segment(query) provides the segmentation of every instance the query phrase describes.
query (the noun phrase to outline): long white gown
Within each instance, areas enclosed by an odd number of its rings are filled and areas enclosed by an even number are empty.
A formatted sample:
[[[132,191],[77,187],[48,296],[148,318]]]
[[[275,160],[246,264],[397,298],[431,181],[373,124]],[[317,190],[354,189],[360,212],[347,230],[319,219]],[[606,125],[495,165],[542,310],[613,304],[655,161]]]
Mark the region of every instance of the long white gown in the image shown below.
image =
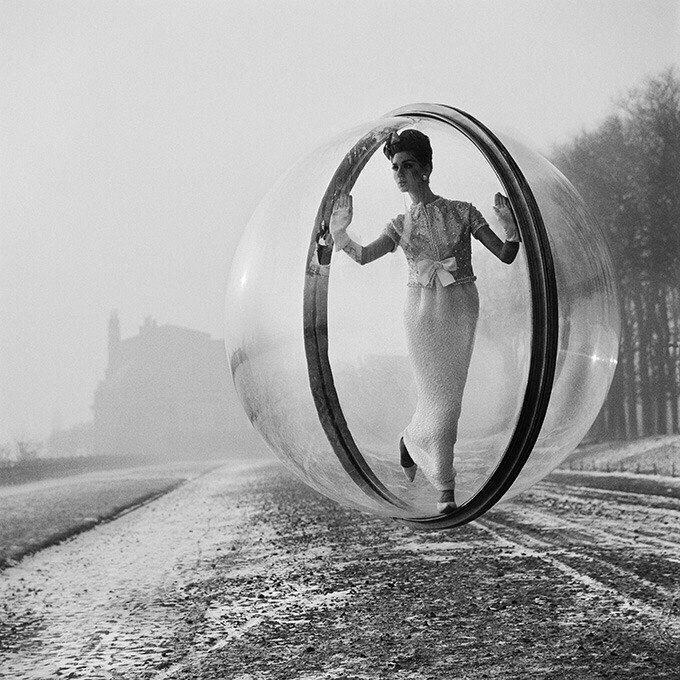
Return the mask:
[[[433,486],[439,490],[452,489],[455,481],[454,453],[463,394],[473,349],[479,309],[479,299],[471,262],[471,237],[479,228],[489,224],[472,204],[438,197],[430,203],[413,205],[406,213],[391,220],[380,237],[368,246],[345,250],[363,265],[401,246],[406,257],[409,269],[408,290],[404,312],[404,319],[408,348],[417,391],[417,405],[411,421],[403,433],[404,441],[413,459]]]
[[[404,441],[413,459],[434,487],[440,491],[453,488],[455,479],[454,452],[464,390],[472,354],[479,311],[479,299],[471,262],[471,236],[482,226],[489,225],[481,214],[472,204],[439,198],[427,204],[415,204],[407,213],[392,220],[384,233],[403,249],[409,268],[408,289],[404,311],[404,320],[407,344],[417,392],[417,405],[411,421],[403,433]]]

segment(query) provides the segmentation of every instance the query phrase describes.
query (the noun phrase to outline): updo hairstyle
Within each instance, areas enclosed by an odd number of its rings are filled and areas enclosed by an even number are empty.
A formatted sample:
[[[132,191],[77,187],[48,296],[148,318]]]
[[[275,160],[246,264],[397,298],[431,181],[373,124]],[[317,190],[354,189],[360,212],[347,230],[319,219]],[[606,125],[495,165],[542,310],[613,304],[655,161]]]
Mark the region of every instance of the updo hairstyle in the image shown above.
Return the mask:
[[[432,165],[432,150],[429,137],[420,131],[413,129],[407,129],[399,133],[393,133],[383,148],[383,152],[390,161],[396,153],[403,152],[411,153],[421,165],[425,167]]]

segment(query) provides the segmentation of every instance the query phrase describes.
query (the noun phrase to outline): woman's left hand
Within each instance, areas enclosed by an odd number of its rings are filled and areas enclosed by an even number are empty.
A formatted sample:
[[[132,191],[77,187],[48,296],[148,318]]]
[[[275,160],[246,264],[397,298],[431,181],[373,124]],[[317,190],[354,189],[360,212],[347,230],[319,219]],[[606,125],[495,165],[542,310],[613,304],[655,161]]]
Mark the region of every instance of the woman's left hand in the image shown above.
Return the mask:
[[[520,241],[518,230],[510,205],[509,199],[500,193],[496,193],[494,199],[494,204],[493,208],[506,234],[506,240],[513,241]]]

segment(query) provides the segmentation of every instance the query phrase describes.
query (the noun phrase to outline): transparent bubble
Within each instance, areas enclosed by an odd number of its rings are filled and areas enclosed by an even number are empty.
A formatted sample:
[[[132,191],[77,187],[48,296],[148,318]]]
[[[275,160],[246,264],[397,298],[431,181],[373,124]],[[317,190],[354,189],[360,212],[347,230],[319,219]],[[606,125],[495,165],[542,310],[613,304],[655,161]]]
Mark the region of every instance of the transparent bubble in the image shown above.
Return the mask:
[[[436,528],[459,525],[477,517],[501,499],[512,497],[544,477],[576,447],[591,425],[606,396],[616,364],[620,322],[612,269],[604,239],[574,188],[544,157],[508,136],[492,132],[469,115],[447,106],[413,105],[343,133],[297,163],[269,192],[250,220],[233,261],[227,290],[226,341],[234,384],[250,420],[279,459],[316,490],[342,503],[383,516],[397,517],[419,527]],[[431,185],[435,194],[473,203],[500,237],[504,234],[491,207],[496,191],[508,196],[523,239],[518,257],[511,265],[504,264],[473,238],[473,264],[481,307],[464,395],[455,450],[457,511],[446,516],[437,513],[438,493],[421,473],[408,483],[399,464],[399,438],[415,412],[416,393],[403,322],[408,267],[400,249],[362,267],[345,255],[317,243],[328,223],[334,197],[342,191],[353,195],[354,217],[349,232],[356,241],[367,244],[379,235],[391,218],[408,210],[408,195],[398,192],[381,146],[390,133],[413,127],[429,135],[434,152]]]

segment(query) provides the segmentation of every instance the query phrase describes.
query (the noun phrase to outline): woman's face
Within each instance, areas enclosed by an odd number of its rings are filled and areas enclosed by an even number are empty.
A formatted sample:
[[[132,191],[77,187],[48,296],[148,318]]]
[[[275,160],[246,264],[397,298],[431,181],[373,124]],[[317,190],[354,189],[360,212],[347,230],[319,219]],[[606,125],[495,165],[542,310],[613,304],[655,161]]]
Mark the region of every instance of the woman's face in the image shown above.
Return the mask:
[[[395,181],[401,192],[410,192],[417,191],[424,184],[423,175],[428,171],[416,159],[412,153],[408,152],[398,152],[392,158],[392,170]]]

